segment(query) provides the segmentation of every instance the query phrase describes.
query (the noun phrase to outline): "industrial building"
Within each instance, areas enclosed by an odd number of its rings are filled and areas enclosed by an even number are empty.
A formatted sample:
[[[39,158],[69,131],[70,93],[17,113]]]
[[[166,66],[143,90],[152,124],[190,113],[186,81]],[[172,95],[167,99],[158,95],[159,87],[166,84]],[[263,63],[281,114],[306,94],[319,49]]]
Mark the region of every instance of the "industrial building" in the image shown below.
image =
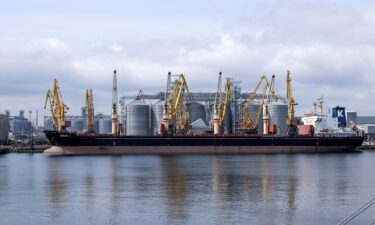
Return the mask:
[[[153,95],[147,94],[140,96],[122,96],[120,99],[120,116],[119,121],[123,124],[127,135],[157,135],[161,119],[163,115],[164,103],[164,93],[162,92]],[[189,119],[192,133],[200,134],[212,131],[213,106],[215,101],[215,93],[191,93],[190,101],[186,103],[189,113]],[[270,122],[277,125],[279,134],[284,134],[286,130],[286,120],[288,116],[288,107],[285,98],[280,97],[271,106],[270,113],[271,117]],[[230,110],[224,123],[224,133],[235,133],[236,125],[241,118],[234,116],[239,115],[239,113],[250,93],[237,93],[238,99],[234,101],[236,105],[229,106]],[[71,127],[67,128],[71,132],[84,133],[86,128],[86,114],[85,107],[82,106],[81,115],[77,116],[66,116],[66,120],[71,121]],[[96,134],[111,134],[111,119],[110,115],[106,115],[99,113],[94,116]],[[252,104],[248,109],[249,113],[254,113],[260,103],[258,95]],[[52,130],[52,119],[49,115],[44,118],[44,125],[46,130]],[[262,118],[262,113],[258,122],[258,133],[263,133]]]
[[[14,136],[15,135],[27,135],[29,132],[30,127],[30,123],[28,119],[25,117],[24,110],[20,110],[19,115],[17,116],[11,116],[9,111],[6,111],[6,115],[8,116],[9,120],[10,128],[10,132],[12,132]]]
[[[84,133],[86,128],[86,112],[84,106],[81,111],[81,115],[79,116],[66,116],[66,120],[71,121],[71,126],[67,128],[68,131],[80,133]],[[105,115],[101,113],[97,113],[94,118],[95,124],[95,129],[97,133],[106,134],[110,134],[111,132],[111,119],[109,115]],[[45,130],[53,130],[53,125],[51,116],[45,116],[44,119],[44,124]]]
[[[362,130],[365,136],[365,142],[371,142],[373,145],[375,141],[375,116],[358,116],[356,111],[348,111],[346,116],[348,126],[350,123],[350,121],[354,122],[360,130]]]
[[[9,115],[4,114],[0,114],[0,145],[4,145],[8,144],[8,140],[10,128],[9,119]]]
[[[163,115],[164,103],[164,93],[162,92],[153,95],[131,96],[122,96],[120,99],[120,105],[121,109],[120,114],[120,121],[127,126],[125,126],[127,135],[156,135]],[[213,117],[213,107],[215,100],[215,93],[203,93],[190,93],[190,98],[187,104],[189,115],[189,119],[192,133],[206,133],[212,130],[211,125]],[[224,133],[234,133],[238,123],[241,118],[238,116],[241,109],[244,105],[249,96],[249,93],[240,93],[237,88],[237,99],[234,99],[234,104],[229,106],[230,110],[224,123]],[[285,98],[278,96],[278,99],[271,106],[270,111],[271,123],[277,125],[279,135],[280,134],[284,134],[286,130],[286,122],[288,115],[288,106]],[[256,110],[260,103],[259,98],[257,95],[253,103],[248,109],[249,113],[253,114]],[[258,133],[263,133],[262,116],[262,112],[258,122]]]

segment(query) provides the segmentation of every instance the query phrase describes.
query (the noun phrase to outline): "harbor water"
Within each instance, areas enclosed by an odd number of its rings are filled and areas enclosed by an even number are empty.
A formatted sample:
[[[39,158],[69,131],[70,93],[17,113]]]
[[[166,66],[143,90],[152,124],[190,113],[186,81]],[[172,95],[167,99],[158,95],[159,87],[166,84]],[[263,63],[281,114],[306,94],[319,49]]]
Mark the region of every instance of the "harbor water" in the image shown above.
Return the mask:
[[[375,152],[368,151],[360,153],[334,154],[311,154],[239,155],[224,156],[216,155],[164,156],[101,156],[49,157],[42,154],[0,154],[0,223],[5,225],[38,224],[165,224],[282,224],[327,225],[336,224],[355,211],[375,196]],[[353,220],[350,224],[371,224],[375,219],[375,205]]]

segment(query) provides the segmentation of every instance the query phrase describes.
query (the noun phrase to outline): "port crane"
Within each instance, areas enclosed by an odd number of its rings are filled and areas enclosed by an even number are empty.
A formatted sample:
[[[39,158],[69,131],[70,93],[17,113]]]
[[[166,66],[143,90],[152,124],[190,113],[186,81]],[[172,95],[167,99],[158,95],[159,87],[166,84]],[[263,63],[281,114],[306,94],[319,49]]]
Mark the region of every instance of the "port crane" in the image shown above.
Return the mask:
[[[54,78],[52,89],[49,89],[46,94],[44,109],[46,109],[47,105],[48,104],[49,104],[52,118],[53,128],[53,129],[62,132],[60,131],[65,131],[66,127],[70,127],[70,121],[65,121],[65,114],[69,108],[68,107],[64,102],[58,85],[58,81]]]
[[[87,114],[86,123],[86,133],[95,133],[95,129],[94,114],[93,96],[92,89],[88,90],[87,88],[85,98],[85,105]]]
[[[186,97],[189,97],[190,94],[184,74],[174,75],[173,76],[175,79],[172,83],[172,75],[169,71],[168,76],[166,90],[164,98],[165,100],[163,114],[159,129],[159,134],[163,134],[185,133],[191,129],[189,118],[189,113],[188,109],[186,105]]]
[[[263,75],[257,85],[253,92],[254,93],[251,93],[245,105],[242,109],[242,120],[239,124],[239,128],[242,133],[254,134],[257,133],[258,123],[261,111],[263,107],[264,102],[266,93],[269,88],[269,83],[267,77]],[[263,82],[264,86],[259,99],[259,103],[253,115],[249,115],[248,109],[253,102],[253,101],[259,90]]]
[[[222,128],[227,114],[228,108],[229,103],[233,100],[233,81],[229,78],[226,79],[225,87],[225,91],[223,94],[221,90],[222,82],[222,74],[220,71],[218,81],[218,86],[215,98],[214,111],[213,119],[214,133],[216,135],[221,135],[222,133]]]
[[[274,89],[275,81],[275,75],[272,75],[272,78],[268,89],[267,98],[264,105],[263,106],[263,134],[269,134],[269,129],[270,123],[269,125],[270,119],[270,109],[273,102],[277,101],[277,97],[276,97]]]
[[[112,133],[113,135],[117,135],[118,133],[118,115],[117,111],[118,107],[117,100],[117,72],[118,71],[114,70],[113,74],[113,78],[112,95],[112,106],[111,117]]]
[[[294,106],[299,104],[295,101],[295,100],[292,93],[291,78],[290,72],[288,69],[286,79],[287,91],[288,111],[288,118],[286,122],[287,126],[286,136],[294,136],[298,135],[298,130],[297,123],[295,117],[295,113]]]

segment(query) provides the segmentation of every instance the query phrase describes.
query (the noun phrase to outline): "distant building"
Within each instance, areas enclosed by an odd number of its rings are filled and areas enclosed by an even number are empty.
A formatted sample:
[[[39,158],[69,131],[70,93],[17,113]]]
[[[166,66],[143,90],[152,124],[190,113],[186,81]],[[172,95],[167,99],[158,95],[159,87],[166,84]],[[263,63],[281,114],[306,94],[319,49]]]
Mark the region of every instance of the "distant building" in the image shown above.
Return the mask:
[[[10,130],[9,118],[8,115],[0,114],[0,144],[4,144],[3,145],[8,143],[9,130]]]
[[[347,124],[350,125],[350,121],[355,122],[358,128],[362,130],[364,133],[365,137],[365,141],[372,142],[374,142],[375,140],[375,116],[357,116],[357,113],[355,112],[348,112],[347,115]]]
[[[15,135],[24,134],[28,134],[30,128],[30,124],[27,118],[25,118],[23,109],[21,110],[19,114],[19,116],[9,116],[10,131]]]
[[[111,119],[109,115],[103,115],[102,113],[98,113],[94,118],[95,124],[95,130],[97,133],[104,134],[110,134],[111,132]],[[76,116],[65,116],[65,120],[70,121],[71,121],[71,127],[66,128],[68,131],[80,133],[84,133],[86,128],[86,115],[82,114],[84,115]],[[45,116],[44,119],[44,129],[47,130],[53,130],[53,125],[51,116]]]

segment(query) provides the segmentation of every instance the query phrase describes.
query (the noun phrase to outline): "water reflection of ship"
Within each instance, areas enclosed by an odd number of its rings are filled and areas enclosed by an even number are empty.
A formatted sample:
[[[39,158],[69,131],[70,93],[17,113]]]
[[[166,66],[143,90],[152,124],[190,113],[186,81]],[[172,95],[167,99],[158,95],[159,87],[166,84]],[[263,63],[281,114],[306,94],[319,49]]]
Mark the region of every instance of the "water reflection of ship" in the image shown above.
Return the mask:
[[[125,186],[125,181],[123,177],[119,175],[119,168],[121,164],[121,163],[117,162],[120,160],[116,157],[112,157],[110,162],[111,170],[111,182],[110,191],[111,195],[110,204],[110,214],[111,212],[110,220],[110,224],[120,224],[121,207],[122,201],[121,196],[122,190],[121,188]]]
[[[186,187],[187,183],[186,179],[187,179],[184,168],[183,163],[179,157],[171,157],[165,156],[167,157],[162,157],[162,175],[161,173],[162,184],[165,184],[165,187],[161,187],[167,194],[168,218],[179,219],[183,219],[188,217],[187,208],[188,207],[186,199]]]
[[[85,208],[88,212],[86,214],[91,216],[92,214],[91,212],[94,205],[95,191],[94,193],[95,185],[93,174],[93,169],[92,161],[87,161],[89,162],[86,162],[87,171],[84,177],[83,182],[84,189],[83,191],[83,195],[85,199]]]
[[[226,214],[227,207],[225,208],[226,203],[231,202],[249,202],[245,205],[259,205],[259,202],[262,202],[260,209],[265,216],[263,219],[272,223],[273,218],[269,217],[268,212],[273,211],[276,213],[281,210],[277,208],[279,204],[288,206],[286,210],[291,217],[285,219],[290,222],[293,218],[293,212],[296,208],[297,179],[293,174],[294,171],[286,171],[286,176],[288,176],[287,185],[283,187],[277,187],[276,184],[281,182],[273,182],[275,171],[272,171],[272,162],[269,162],[270,156],[259,156],[260,158],[256,157],[256,161],[251,157],[238,161],[239,160],[231,160],[227,157],[217,156],[212,156],[212,188],[214,196],[214,202],[219,211],[224,210],[218,215],[222,217]],[[242,167],[241,164],[250,164],[256,162],[257,168],[247,167],[249,166]],[[294,168],[294,162],[292,159],[288,167]],[[278,196],[285,196],[285,198],[279,199]],[[234,207],[230,210],[236,210]],[[235,206],[239,206],[237,203]]]
[[[64,204],[67,184],[65,180],[61,171],[64,165],[61,165],[62,162],[57,158],[52,158],[48,161],[51,165],[48,166],[49,170],[48,171],[48,177],[46,187],[46,194],[47,192],[50,199],[49,203],[51,203],[51,207],[48,207],[53,211],[51,212],[54,224],[59,224],[60,222],[60,218],[64,209]]]
[[[233,168],[237,162],[230,163],[232,162],[230,160],[226,160],[225,157],[214,155],[216,156],[212,156],[212,189],[215,195],[215,200],[224,201],[232,201],[236,199],[241,199],[241,196],[237,196],[241,193],[238,189],[242,186],[244,181],[251,181],[251,176],[245,176],[243,177],[235,173],[236,171],[233,170]]]

